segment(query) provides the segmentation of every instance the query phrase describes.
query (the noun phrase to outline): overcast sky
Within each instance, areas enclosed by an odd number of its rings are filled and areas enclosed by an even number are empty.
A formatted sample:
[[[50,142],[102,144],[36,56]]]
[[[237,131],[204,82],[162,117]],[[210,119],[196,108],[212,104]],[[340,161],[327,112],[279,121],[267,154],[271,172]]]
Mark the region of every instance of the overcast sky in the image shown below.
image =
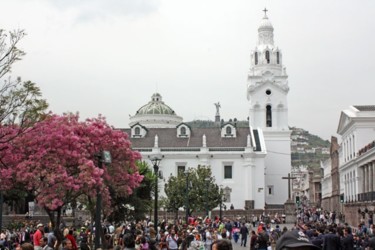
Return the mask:
[[[340,112],[352,105],[375,104],[375,0],[267,0],[235,0],[231,1],[211,0],[11,0],[1,0],[0,28],[8,30],[25,29],[27,35],[19,45],[27,54],[13,69],[12,75],[36,82],[41,89],[53,112],[60,114],[68,111],[80,113],[82,118],[95,117],[102,113],[114,127],[128,127],[129,117],[150,100],[152,94],[157,91],[162,95],[165,102],[187,121],[195,119],[214,119],[216,101],[221,103],[221,117],[227,120],[233,117],[244,121],[248,116],[248,103],[246,97],[247,74],[250,66],[250,53],[257,43],[257,29],[263,16],[264,6],[269,10],[268,16],[274,27],[275,44],[283,51],[283,62],[289,76],[289,125],[303,128],[326,139],[336,134]]]

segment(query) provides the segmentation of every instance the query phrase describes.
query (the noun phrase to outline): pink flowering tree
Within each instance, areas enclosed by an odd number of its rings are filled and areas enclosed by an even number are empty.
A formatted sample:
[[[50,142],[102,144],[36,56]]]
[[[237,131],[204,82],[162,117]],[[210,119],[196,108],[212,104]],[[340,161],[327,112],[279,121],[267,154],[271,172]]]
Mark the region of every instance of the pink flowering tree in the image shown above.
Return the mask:
[[[74,203],[78,198],[83,196],[94,203],[98,187],[101,191],[106,214],[111,212],[111,204],[110,189],[116,190],[117,195],[130,195],[134,188],[138,187],[143,178],[139,173],[135,163],[141,157],[138,153],[131,150],[129,141],[126,134],[108,125],[103,117],[92,119],[80,122],[78,115],[68,114],[63,116],[53,115],[38,123],[28,132],[12,141],[12,145],[6,150],[10,150],[10,156],[6,159],[8,168],[3,168],[1,174],[7,176],[9,190],[13,185],[21,184],[34,194],[37,204],[43,207],[50,217],[53,227],[57,227],[60,223],[61,213],[63,206],[69,203]],[[98,165],[97,154],[103,150],[108,150],[112,156],[112,163],[108,166],[103,164],[102,168]]]

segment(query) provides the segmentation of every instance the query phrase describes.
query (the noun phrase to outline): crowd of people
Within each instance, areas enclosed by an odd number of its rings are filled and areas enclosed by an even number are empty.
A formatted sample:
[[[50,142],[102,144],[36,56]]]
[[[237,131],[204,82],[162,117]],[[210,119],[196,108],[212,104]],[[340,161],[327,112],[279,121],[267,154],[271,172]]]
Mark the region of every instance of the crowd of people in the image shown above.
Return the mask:
[[[119,250],[232,250],[234,246],[246,249],[271,250],[294,249],[353,250],[368,250],[375,249],[375,230],[371,219],[366,224],[363,220],[357,227],[353,228],[335,218],[335,212],[303,210],[298,212],[296,223],[288,228],[282,224],[278,224],[265,215],[247,220],[239,218],[234,220],[227,218],[210,220],[209,218],[189,218],[189,223],[184,223],[180,219],[172,222],[162,221],[156,228],[150,220],[135,222],[124,223],[116,227],[108,223],[103,224],[104,236],[101,240],[102,249]],[[64,250],[93,249],[95,227],[89,226],[76,229],[72,227],[61,226],[59,231],[50,231],[46,225],[39,223],[35,225],[29,225],[14,231],[2,231],[0,238],[0,245],[3,249],[30,250],[45,250],[60,249]],[[58,232],[62,235],[62,243],[58,249],[56,245]]]

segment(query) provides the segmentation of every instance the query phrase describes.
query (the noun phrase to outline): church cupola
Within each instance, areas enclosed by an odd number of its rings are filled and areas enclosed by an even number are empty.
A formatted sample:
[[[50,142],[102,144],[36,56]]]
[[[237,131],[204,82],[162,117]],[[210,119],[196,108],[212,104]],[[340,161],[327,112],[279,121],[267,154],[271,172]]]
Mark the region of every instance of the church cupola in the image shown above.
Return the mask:
[[[281,72],[282,66],[282,57],[281,52],[278,48],[274,46],[274,36],[273,32],[274,30],[273,26],[269,20],[266,13],[268,9],[264,9],[265,14],[259,26],[258,31],[258,39],[257,46],[251,54],[251,66],[257,66],[261,67],[265,65],[273,65],[275,69]],[[256,70],[256,68],[253,69]]]
[[[247,97],[250,102],[250,126],[263,128],[269,130],[288,130],[287,95],[289,90],[288,79],[285,68],[282,63],[282,55],[281,51],[274,43],[274,28],[267,15],[267,9],[264,9],[264,15],[258,28],[258,39],[256,47],[251,53],[251,58],[250,69],[248,74]]]
[[[264,9],[265,14],[258,29],[258,45],[274,45],[273,34],[274,29],[271,23],[268,18],[267,13],[266,15],[267,9]]]
[[[178,124],[182,123],[182,117],[178,116],[173,109],[166,104],[162,100],[162,96],[158,93],[154,93],[151,98],[151,101],[144,105],[138,110],[134,116],[130,116],[130,121],[129,125],[132,126],[138,123],[147,128],[175,128]]]

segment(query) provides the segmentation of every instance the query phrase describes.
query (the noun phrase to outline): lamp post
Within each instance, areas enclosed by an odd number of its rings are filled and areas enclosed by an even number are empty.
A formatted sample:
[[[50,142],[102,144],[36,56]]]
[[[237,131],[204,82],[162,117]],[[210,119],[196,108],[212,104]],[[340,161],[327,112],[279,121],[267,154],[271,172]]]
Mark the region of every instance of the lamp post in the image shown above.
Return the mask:
[[[101,222],[101,213],[102,197],[101,193],[100,188],[101,187],[97,186],[97,197],[96,206],[95,225],[95,249],[101,248],[100,247],[101,243],[100,245],[101,229],[102,229]],[[98,167],[101,168],[103,163],[108,164],[112,163],[111,162],[111,155],[109,151],[103,151],[96,155],[96,157],[98,161]]]
[[[223,204],[222,191],[222,187],[220,187],[220,202],[219,217],[221,222],[222,220],[222,204],[223,206],[222,202]]]
[[[0,190],[0,231],[2,231],[2,223],[3,207],[3,192],[4,191]]]
[[[186,181],[186,186],[185,203],[185,218],[186,224],[188,224],[189,212],[189,199],[188,195],[189,189],[189,174],[188,170],[185,171]]]
[[[206,187],[205,198],[206,202],[205,203],[206,212],[206,216],[207,218],[209,214],[208,207],[208,200],[209,184],[210,178],[208,177],[205,178]]]
[[[160,157],[156,156],[155,156],[151,159],[152,165],[153,163],[154,172],[156,177],[155,184],[155,189],[154,208],[154,228],[156,232],[157,235],[158,231],[158,178],[159,166],[161,159]]]

